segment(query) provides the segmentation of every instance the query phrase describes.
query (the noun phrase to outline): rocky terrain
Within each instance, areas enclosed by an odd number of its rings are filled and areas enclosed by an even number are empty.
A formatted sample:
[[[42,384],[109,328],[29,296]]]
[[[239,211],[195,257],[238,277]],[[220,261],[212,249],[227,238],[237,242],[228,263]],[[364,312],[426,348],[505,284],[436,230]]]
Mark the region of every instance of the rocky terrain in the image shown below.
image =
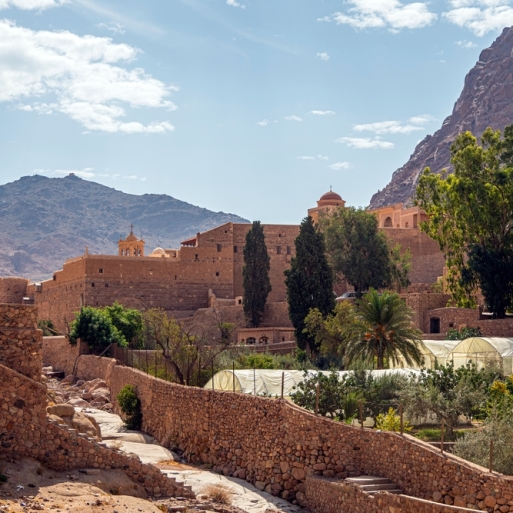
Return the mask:
[[[2,228],[0,235],[0,276],[21,276],[36,280],[47,279],[68,258],[83,254],[87,245],[91,253],[117,254],[117,241],[128,234],[133,222],[135,235],[145,238],[149,252],[159,245],[170,248],[179,247],[180,241],[226,222],[248,222],[241,217],[231,214],[210,211],[162,194],[131,195],[72,175],[62,178],[50,178],[36,175],[21,178],[17,181],[0,186],[0,221]]]
[[[489,48],[483,50],[477,63],[466,76],[462,93],[455,104],[452,114],[445,119],[440,129],[432,135],[425,137],[417,146],[406,164],[394,172],[390,183],[382,190],[373,195],[369,207],[376,208],[401,202],[408,203],[413,197],[420,173],[427,166],[438,173],[444,168],[450,168],[450,146],[458,134],[468,130],[479,137],[487,127],[503,130],[505,126],[513,123],[513,27],[505,29]]]

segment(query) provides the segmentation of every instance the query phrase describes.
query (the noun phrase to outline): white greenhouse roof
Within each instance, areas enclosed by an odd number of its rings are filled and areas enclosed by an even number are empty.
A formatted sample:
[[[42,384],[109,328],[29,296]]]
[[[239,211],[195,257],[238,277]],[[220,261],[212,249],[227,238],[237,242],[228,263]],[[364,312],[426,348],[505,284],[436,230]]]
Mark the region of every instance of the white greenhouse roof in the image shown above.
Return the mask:
[[[277,396],[281,395],[282,372],[284,375],[284,395],[289,396],[293,391],[293,387],[303,381],[305,371],[301,370],[279,370],[257,369],[242,369],[234,371],[228,370],[221,370],[213,376],[215,390],[230,391],[234,391],[249,394]],[[419,370],[399,368],[395,369],[374,370],[370,371],[374,377],[380,377],[386,374],[393,374],[408,375],[419,372]],[[307,370],[308,374],[316,375],[319,371],[326,375],[330,375],[332,371],[325,371]],[[337,371],[339,377],[354,371]],[[212,379],[203,387],[206,389],[212,389]]]
[[[451,354],[468,354],[470,355],[478,353],[496,353],[503,358],[508,357],[513,357],[513,338],[487,337],[470,337],[458,343],[451,352]]]
[[[434,356],[438,358],[446,358],[451,352],[460,342],[459,340],[422,340],[423,344],[428,351],[421,349],[423,354],[428,354],[430,353]]]

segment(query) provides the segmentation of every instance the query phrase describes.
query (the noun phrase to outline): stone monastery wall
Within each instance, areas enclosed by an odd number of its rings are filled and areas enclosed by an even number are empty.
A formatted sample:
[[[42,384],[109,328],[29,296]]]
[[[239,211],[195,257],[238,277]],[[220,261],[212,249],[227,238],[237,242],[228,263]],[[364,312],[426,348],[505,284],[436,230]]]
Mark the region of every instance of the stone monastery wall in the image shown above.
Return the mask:
[[[344,478],[348,476],[365,474],[389,478],[407,494],[417,498],[491,511],[498,505],[501,512],[513,511],[513,478],[488,473],[485,469],[448,454],[442,455],[429,445],[410,436],[353,427],[316,416],[285,401],[181,386],[160,380],[133,369],[117,365],[112,359],[81,355],[77,375],[88,369],[88,377],[100,377],[108,383],[114,397],[125,384],[130,383],[137,387],[143,410],[143,429],[168,447],[181,449],[189,461],[208,463],[217,471],[244,479],[276,495],[305,504],[313,492],[308,477]],[[388,511],[397,512],[416,511],[430,513],[445,511],[439,504],[430,503],[417,510],[394,504],[398,509],[354,509],[359,500],[371,501],[370,497],[363,495],[349,507],[341,510],[347,512]],[[319,513],[332,513],[328,506],[313,507]],[[386,501],[394,500],[385,496]]]
[[[1,304],[0,310],[0,458],[15,460],[25,457],[33,458],[56,470],[83,468],[119,468],[124,470],[131,479],[137,482],[149,493],[155,495],[176,495],[191,496],[192,492],[168,478],[155,466],[142,464],[139,459],[113,450],[70,431],[48,421],[46,413],[47,397],[47,386],[41,382],[42,332],[35,327],[37,313],[35,307]]]

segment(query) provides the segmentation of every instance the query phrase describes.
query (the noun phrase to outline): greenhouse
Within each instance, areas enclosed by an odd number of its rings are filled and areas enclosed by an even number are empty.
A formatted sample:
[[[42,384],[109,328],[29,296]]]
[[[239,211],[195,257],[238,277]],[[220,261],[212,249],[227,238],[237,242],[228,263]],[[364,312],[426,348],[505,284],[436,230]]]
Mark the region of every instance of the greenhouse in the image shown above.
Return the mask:
[[[211,380],[205,385],[204,389],[212,389],[224,391],[232,391],[256,395],[281,396],[282,374],[284,383],[284,396],[289,396],[293,391],[293,387],[297,385],[305,379],[305,371],[301,370],[279,370],[257,369],[242,369],[240,370],[224,370],[217,372]],[[394,369],[376,370],[370,371],[374,377],[379,377],[385,374],[402,374],[407,375],[418,372],[412,369],[404,369]],[[309,375],[314,375],[320,372],[326,375],[331,374],[331,371],[321,371],[310,370],[306,371]],[[338,371],[339,378],[353,371]]]
[[[478,369],[494,366],[499,367],[505,375],[511,375],[513,372],[513,338],[506,338],[492,337],[488,338],[482,337],[471,337],[459,342],[452,350],[447,360],[453,360],[455,368],[465,366],[468,361],[473,362]]]
[[[421,347],[421,352],[424,359],[423,365],[415,367],[418,368],[434,369],[436,360],[440,365],[445,365],[452,350],[459,344],[460,340],[423,340],[423,347]],[[394,368],[400,368],[406,366],[406,363],[403,358],[399,355],[399,361]]]

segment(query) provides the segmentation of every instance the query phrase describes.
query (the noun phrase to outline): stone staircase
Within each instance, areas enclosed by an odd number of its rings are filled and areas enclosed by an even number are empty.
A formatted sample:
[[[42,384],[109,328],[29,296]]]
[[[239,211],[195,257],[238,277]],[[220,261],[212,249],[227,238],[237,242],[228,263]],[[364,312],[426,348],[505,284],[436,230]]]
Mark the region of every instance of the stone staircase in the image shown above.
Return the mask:
[[[374,494],[381,491],[385,491],[394,494],[403,494],[402,490],[397,487],[393,482],[386,478],[377,477],[369,476],[361,475],[363,476],[349,478],[345,479],[346,482],[352,484],[356,485],[363,491],[369,494]]]

